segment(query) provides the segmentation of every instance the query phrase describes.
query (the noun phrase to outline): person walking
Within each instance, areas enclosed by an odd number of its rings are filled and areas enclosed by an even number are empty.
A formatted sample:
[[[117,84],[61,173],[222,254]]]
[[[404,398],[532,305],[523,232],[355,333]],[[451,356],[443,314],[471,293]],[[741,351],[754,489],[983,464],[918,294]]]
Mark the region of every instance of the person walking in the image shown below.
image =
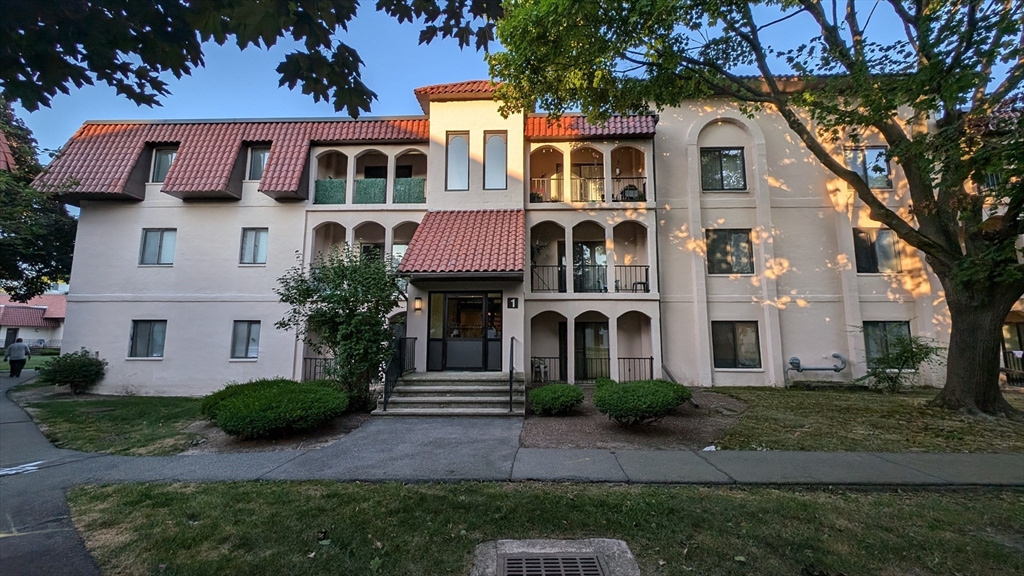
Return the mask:
[[[23,343],[23,338],[17,338],[15,342],[6,348],[4,354],[4,360],[10,362],[10,377],[15,378],[20,377],[22,370],[26,364],[27,360],[31,358],[31,354],[29,346]]]

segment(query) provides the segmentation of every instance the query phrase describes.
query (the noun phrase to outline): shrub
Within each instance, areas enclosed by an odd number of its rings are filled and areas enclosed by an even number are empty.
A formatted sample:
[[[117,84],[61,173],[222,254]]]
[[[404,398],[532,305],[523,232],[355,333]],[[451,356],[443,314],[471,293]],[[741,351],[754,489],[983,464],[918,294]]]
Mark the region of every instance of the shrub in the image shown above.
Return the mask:
[[[60,350],[56,348],[42,348],[37,351],[33,353],[34,355],[45,356],[60,356]]]
[[[595,389],[594,398],[595,407],[617,423],[628,427],[653,423],[664,417],[669,411],[687,401],[691,396],[690,391],[682,385],[662,380],[649,380],[624,383],[607,383]]]
[[[616,381],[606,377],[600,377],[595,379],[595,390],[607,386],[616,384]]]
[[[358,383],[351,381],[347,381],[328,379],[307,382],[310,384],[318,385],[338,390],[347,393],[349,400],[349,411],[370,412],[376,408],[376,396],[370,389],[369,385],[365,383]]]
[[[874,359],[868,369],[868,373],[859,380],[867,380],[871,387],[895,394],[910,385],[910,381],[923,364],[930,364],[938,362],[943,348],[934,345],[930,340],[922,337],[909,335],[892,329],[887,335],[888,344],[886,353]]]
[[[221,403],[228,399],[239,395],[252,393],[256,390],[265,390],[269,388],[279,387],[313,386],[333,389],[337,389],[333,381],[325,380],[310,381],[301,383],[285,378],[262,378],[249,381],[245,383],[230,382],[222,389],[206,396],[202,399],[200,410],[201,414],[208,419],[217,422],[217,410]]]
[[[318,427],[344,413],[348,405],[348,397],[344,392],[315,384],[291,382],[290,385],[276,384],[258,386],[238,385],[243,391],[235,391],[217,404],[214,410],[216,423],[225,433],[245,439],[279,437]]]
[[[107,362],[93,356],[91,352],[83,348],[79,351],[58,356],[45,365],[38,368],[39,380],[44,383],[60,386],[68,386],[73,394],[79,394],[94,386],[104,378]]]
[[[566,413],[582,404],[584,399],[583,391],[579,387],[569,384],[558,383],[539,387],[531,391],[529,395],[530,404],[536,413],[554,415]]]

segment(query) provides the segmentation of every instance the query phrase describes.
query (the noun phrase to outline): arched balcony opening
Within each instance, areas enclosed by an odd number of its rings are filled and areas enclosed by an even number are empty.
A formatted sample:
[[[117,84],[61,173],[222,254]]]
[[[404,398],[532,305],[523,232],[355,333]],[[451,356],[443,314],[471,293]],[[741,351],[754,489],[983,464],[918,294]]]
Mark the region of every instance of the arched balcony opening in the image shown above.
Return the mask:
[[[346,241],[346,230],[344,226],[334,222],[327,222],[313,229],[313,242],[311,259],[311,263],[315,263],[317,259],[324,257],[334,248],[340,248]]]
[[[359,251],[362,255],[367,256],[374,255],[379,258],[383,258],[385,254],[386,244],[386,232],[383,226],[375,222],[366,222],[357,226],[354,230],[354,248]]]
[[[369,150],[359,155],[356,160],[356,171],[353,198],[353,204],[384,204],[386,200],[388,169],[388,156],[376,150]]]
[[[417,150],[410,150],[399,155],[396,159],[396,165],[393,202],[397,204],[420,204],[425,203],[425,186],[427,175],[427,155]]]
[[[563,202],[565,198],[563,190],[564,172],[564,159],[562,151],[550,146],[546,146],[531,152],[530,157],[530,203]]]
[[[651,318],[642,312],[630,311],[619,316],[617,320],[617,338],[618,368],[619,382],[654,379],[654,359],[652,339],[652,325]]]
[[[347,180],[348,158],[345,154],[335,151],[330,151],[320,155],[317,159],[316,177],[314,187],[314,204],[344,204],[346,200],[346,186]]]
[[[570,173],[572,185],[572,202],[605,202],[605,196],[604,156],[601,151],[586,145],[571,152],[571,169]]]
[[[554,292],[563,293],[567,292],[566,275],[567,264],[566,257],[565,229],[559,224],[552,222],[543,222],[533,226],[530,233],[531,279],[531,292]]]
[[[595,222],[587,221],[574,226],[572,233],[573,282],[574,292],[583,293],[608,292],[607,279],[607,258],[605,232],[604,227]]]
[[[615,263],[614,277],[615,291],[620,292],[646,293],[651,291],[651,282],[647,233],[647,229],[642,223],[634,221],[625,221],[616,225],[613,230],[613,236]]]
[[[581,314],[574,319],[574,352],[575,382],[592,382],[598,378],[610,378],[610,336],[608,318],[603,314],[592,310]]]
[[[612,170],[612,200],[619,202],[642,202],[647,200],[647,184],[644,151],[632,146],[624,146],[614,149],[611,154]]]
[[[531,320],[530,332],[531,344],[531,356],[529,374],[533,383],[568,382],[567,368],[568,348],[567,328],[568,324],[566,317],[556,312],[546,311],[535,315]]]

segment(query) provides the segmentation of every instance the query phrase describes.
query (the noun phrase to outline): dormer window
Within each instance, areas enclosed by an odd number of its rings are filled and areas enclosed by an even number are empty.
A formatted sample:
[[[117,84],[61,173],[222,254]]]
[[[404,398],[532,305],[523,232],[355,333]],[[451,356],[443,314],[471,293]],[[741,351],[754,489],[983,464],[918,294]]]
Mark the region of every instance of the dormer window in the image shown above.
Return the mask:
[[[255,181],[261,180],[266,163],[269,156],[270,146],[254,146],[250,148],[250,152],[248,176],[248,180]]]
[[[170,168],[176,156],[177,148],[156,148],[153,153],[153,164],[150,183],[163,183]]]

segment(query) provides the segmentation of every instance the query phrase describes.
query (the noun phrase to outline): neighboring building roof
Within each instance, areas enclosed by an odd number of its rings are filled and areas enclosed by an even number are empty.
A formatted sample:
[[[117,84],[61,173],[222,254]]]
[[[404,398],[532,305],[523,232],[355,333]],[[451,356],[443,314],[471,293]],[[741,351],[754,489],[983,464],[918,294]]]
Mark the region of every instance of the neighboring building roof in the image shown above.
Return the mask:
[[[498,85],[488,80],[472,80],[459,82],[433,85],[418,88],[413,91],[424,113],[429,113],[429,101],[492,100],[494,92]]]
[[[44,294],[31,299],[25,303],[21,303],[13,302],[8,294],[0,293],[0,306],[23,306],[39,308],[45,308],[44,319],[63,320],[66,315],[66,306],[67,302],[65,294]]]
[[[88,122],[80,128],[62,152],[36,180],[36,186],[60,188],[67,180],[78,182],[67,191],[75,197],[142,197],[125,189],[137,165],[149,165],[143,153],[154,146],[178,144],[178,153],[163,183],[163,192],[182,197],[218,196],[226,192],[240,160],[244,168],[243,145],[250,143],[270,143],[271,149],[259,190],[273,197],[305,197],[299,189],[305,171],[310,143],[367,142],[426,142],[429,138],[429,122],[427,118],[362,119],[360,120],[274,120],[135,122]],[[148,180],[148,174],[136,173],[136,179]]]
[[[13,154],[5,135],[0,131],[0,170],[9,171],[14,171],[17,167],[14,159]]]
[[[530,140],[553,140],[607,138],[615,137],[622,138],[649,138],[655,135],[658,117],[654,115],[611,116],[605,125],[590,123],[585,116],[577,114],[564,114],[554,123],[546,115],[531,115],[526,118],[525,137]]]
[[[0,307],[0,326],[29,327],[54,327],[59,326],[59,321],[45,318],[45,309],[41,308],[8,304]]]
[[[480,210],[472,211],[429,211],[420,223],[400,264],[399,272],[415,274],[450,273],[487,273],[520,272],[524,271],[525,234],[524,210]]]

